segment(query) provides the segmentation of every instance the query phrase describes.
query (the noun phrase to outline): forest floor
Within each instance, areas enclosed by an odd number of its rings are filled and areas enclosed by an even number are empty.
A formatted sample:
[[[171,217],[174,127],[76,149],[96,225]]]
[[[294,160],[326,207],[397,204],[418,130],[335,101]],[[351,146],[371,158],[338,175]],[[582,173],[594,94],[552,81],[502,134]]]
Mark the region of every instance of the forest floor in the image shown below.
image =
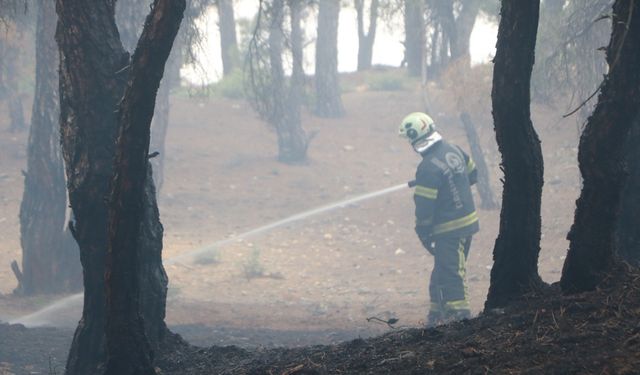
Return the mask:
[[[239,359],[226,370],[268,371],[268,358],[282,373],[301,364],[306,371],[330,372],[391,371],[391,367],[352,368],[361,357],[361,365],[420,363],[416,369],[432,369],[456,372],[452,364],[435,358],[446,350],[438,342],[463,350],[450,357],[462,359],[465,352],[460,345],[475,336],[478,344],[469,344],[468,358],[503,359],[499,356],[475,355],[472,350],[507,351],[495,345],[509,329],[521,327],[508,342],[534,337],[541,332],[523,330],[535,309],[523,304],[521,315],[501,314],[427,331],[419,329],[424,323],[428,301],[428,277],[433,263],[413,233],[413,204],[409,188],[280,227],[255,237],[237,240],[192,259],[165,265],[170,279],[166,323],[192,344],[203,346],[222,345],[261,349],[249,352],[234,348],[197,351],[186,347],[166,360],[167,371],[180,374],[180,354],[192,359],[191,372],[214,370],[218,356]],[[320,119],[305,113],[302,118],[305,130],[317,133],[310,146],[308,163],[287,166],[276,161],[276,137],[244,101],[178,93],[172,97],[171,125],[167,139],[165,181],[159,196],[160,216],[165,227],[164,258],[169,259],[304,211],[412,180],[419,158],[397,134],[397,127],[404,114],[423,109],[416,83],[409,80],[402,91],[374,91],[367,87],[367,75],[344,76],[346,117],[338,119]],[[545,282],[558,281],[567,247],[566,235],[573,218],[574,203],[579,191],[579,177],[576,161],[577,134],[575,118],[562,119],[562,110],[545,105],[532,105],[533,120],[540,135],[545,159],[545,183],[542,212],[543,228],[539,268]],[[8,266],[12,259],[20,260],[18,209],[22,191],[22,171],[26,164],[26,133],[8,134],[4,107],[0,116],[0,321],[11,321],[61,298],[57,296],[22,298],[11,295],[16,282]],[[81,308],[78,302],[41,318],[39,323],[59,328],[24,328],[14,325],[0,325],[0,373],[49,372],[49,362],[59,373]],[[474,237],[467,272],[473,313],[482,311],[489,283],[493,244],[498,230],[499,211],[479,210],[482,231]],[[490,69],[483,68],[476,71],[480,83],[466,88],[464,104],[476,123],[490,171],[496,197],[500,198],[499,161],[492,126],[489,101]],[[459,95],[445,83],[429,87],[432,114],[446,138],[469,149],[458,115]],[[393,328],[366,319],[371,317],[400,319]],[[319,367],[295,359],[298,354],[317,364],[321,351],[328,361]],[[352,365],[334,358],[341,351],[351,359]],[[291,350],[268,351],[273,347],[299,347]],[[311,345],[330,345],[347,342],[336,347],[305,347]],[[562,304],[563,299],[548,299],[549,303]],[[384,352],[404,347],[406,352]],[[387,333],[370,341],[360,340]]]

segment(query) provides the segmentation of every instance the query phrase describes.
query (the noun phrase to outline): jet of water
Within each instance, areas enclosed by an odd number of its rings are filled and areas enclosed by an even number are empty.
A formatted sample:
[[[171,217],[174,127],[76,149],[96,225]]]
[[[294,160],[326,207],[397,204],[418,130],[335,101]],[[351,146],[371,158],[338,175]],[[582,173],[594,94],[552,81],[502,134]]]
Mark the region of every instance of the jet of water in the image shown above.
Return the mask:
[[[385,195],[413,186],[413,181],[364,194],[303,212],[286,218],[216,242],[201,248],[192,250],[165,260],[164,264],[172,264],[191,260],[200,255],[205,254],[225,245],[250,237],[255,236],[274,229],[289,224],[336,209],[343,208],[356,203]],[[22,324],[26,326],[40,326],[44,325],[65,326],[69,325],[69,321],[57,322],[51,317],[57,318],[68,315],[62,312],[70,310],[76,311],[81,309],[84,293],[79,293],[64,298],[53,303],[42,309],[30,314],[11,320],[9,324]]]
[[[370,199],[391,193],[408,187],[410,185],[405,183],[377,191],[364,194],[303,212],[286,218],[254,229],[211,244],[198,249],[195,249],[173,257],[166,260],[164,264],[173,264],[211,252],[220,247],[224,246],[242,239],[255,236],[282,226],[333,210],[346,207],[355,203]]]

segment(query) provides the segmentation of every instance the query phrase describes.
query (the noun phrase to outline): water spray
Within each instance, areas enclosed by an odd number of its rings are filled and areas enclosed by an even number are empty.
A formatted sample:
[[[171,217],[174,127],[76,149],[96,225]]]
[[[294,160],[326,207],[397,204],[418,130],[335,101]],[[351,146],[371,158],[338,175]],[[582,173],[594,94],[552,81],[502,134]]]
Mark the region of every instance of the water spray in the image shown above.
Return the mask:
[[[191,251],[169,258],[164,261],[165,266],[186,261],[198,256],[214,251],[218,248],[240,240],[260,234],[282,226],[296,222],[322,213],[341,208],[363,201],[415,186],[417,181],[414,180],[370,193],[364,194],[290,216],[284,219],[270,223],[248,231]],[[10,320],[9,324],[23,324],[27,326],[38,326],[47,325],[52,322],[48,317],[56,315],[74,303],[82,304],[84,293],[77,293],[61,299],[33,313]]]

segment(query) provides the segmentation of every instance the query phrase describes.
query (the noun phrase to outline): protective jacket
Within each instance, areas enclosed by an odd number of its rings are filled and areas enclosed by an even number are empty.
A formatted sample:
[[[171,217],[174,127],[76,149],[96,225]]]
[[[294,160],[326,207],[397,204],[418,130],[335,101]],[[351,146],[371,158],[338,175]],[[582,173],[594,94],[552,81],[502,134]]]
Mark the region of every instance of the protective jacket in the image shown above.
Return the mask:
[[[414,194],[416,223],[416,232],[423,241],[428,238],[434,240],[443,236],[462,237],[470,236],[479,230],[478,219],[470,187],[477,182],[477,172],[474,161],[458,147],[445,141],[441,140],[422,154],[423,160],[419,165],[416,174],[416,185]]]

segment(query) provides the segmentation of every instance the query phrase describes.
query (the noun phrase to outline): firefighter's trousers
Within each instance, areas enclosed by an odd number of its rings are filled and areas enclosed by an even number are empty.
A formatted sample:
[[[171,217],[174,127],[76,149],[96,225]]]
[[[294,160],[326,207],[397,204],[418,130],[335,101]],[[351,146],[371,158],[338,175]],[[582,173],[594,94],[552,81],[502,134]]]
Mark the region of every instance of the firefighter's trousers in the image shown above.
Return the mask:
[[[433,324],[470,317],[470,309],[467,295],[466,272],[466,261],[471,243],[471,236],[467,237],[443,237],[436,239],[434,244],[430,251],[434,257],[434,267],[431,276],[429,289],[431,301],[428,318],[429,324]]]

